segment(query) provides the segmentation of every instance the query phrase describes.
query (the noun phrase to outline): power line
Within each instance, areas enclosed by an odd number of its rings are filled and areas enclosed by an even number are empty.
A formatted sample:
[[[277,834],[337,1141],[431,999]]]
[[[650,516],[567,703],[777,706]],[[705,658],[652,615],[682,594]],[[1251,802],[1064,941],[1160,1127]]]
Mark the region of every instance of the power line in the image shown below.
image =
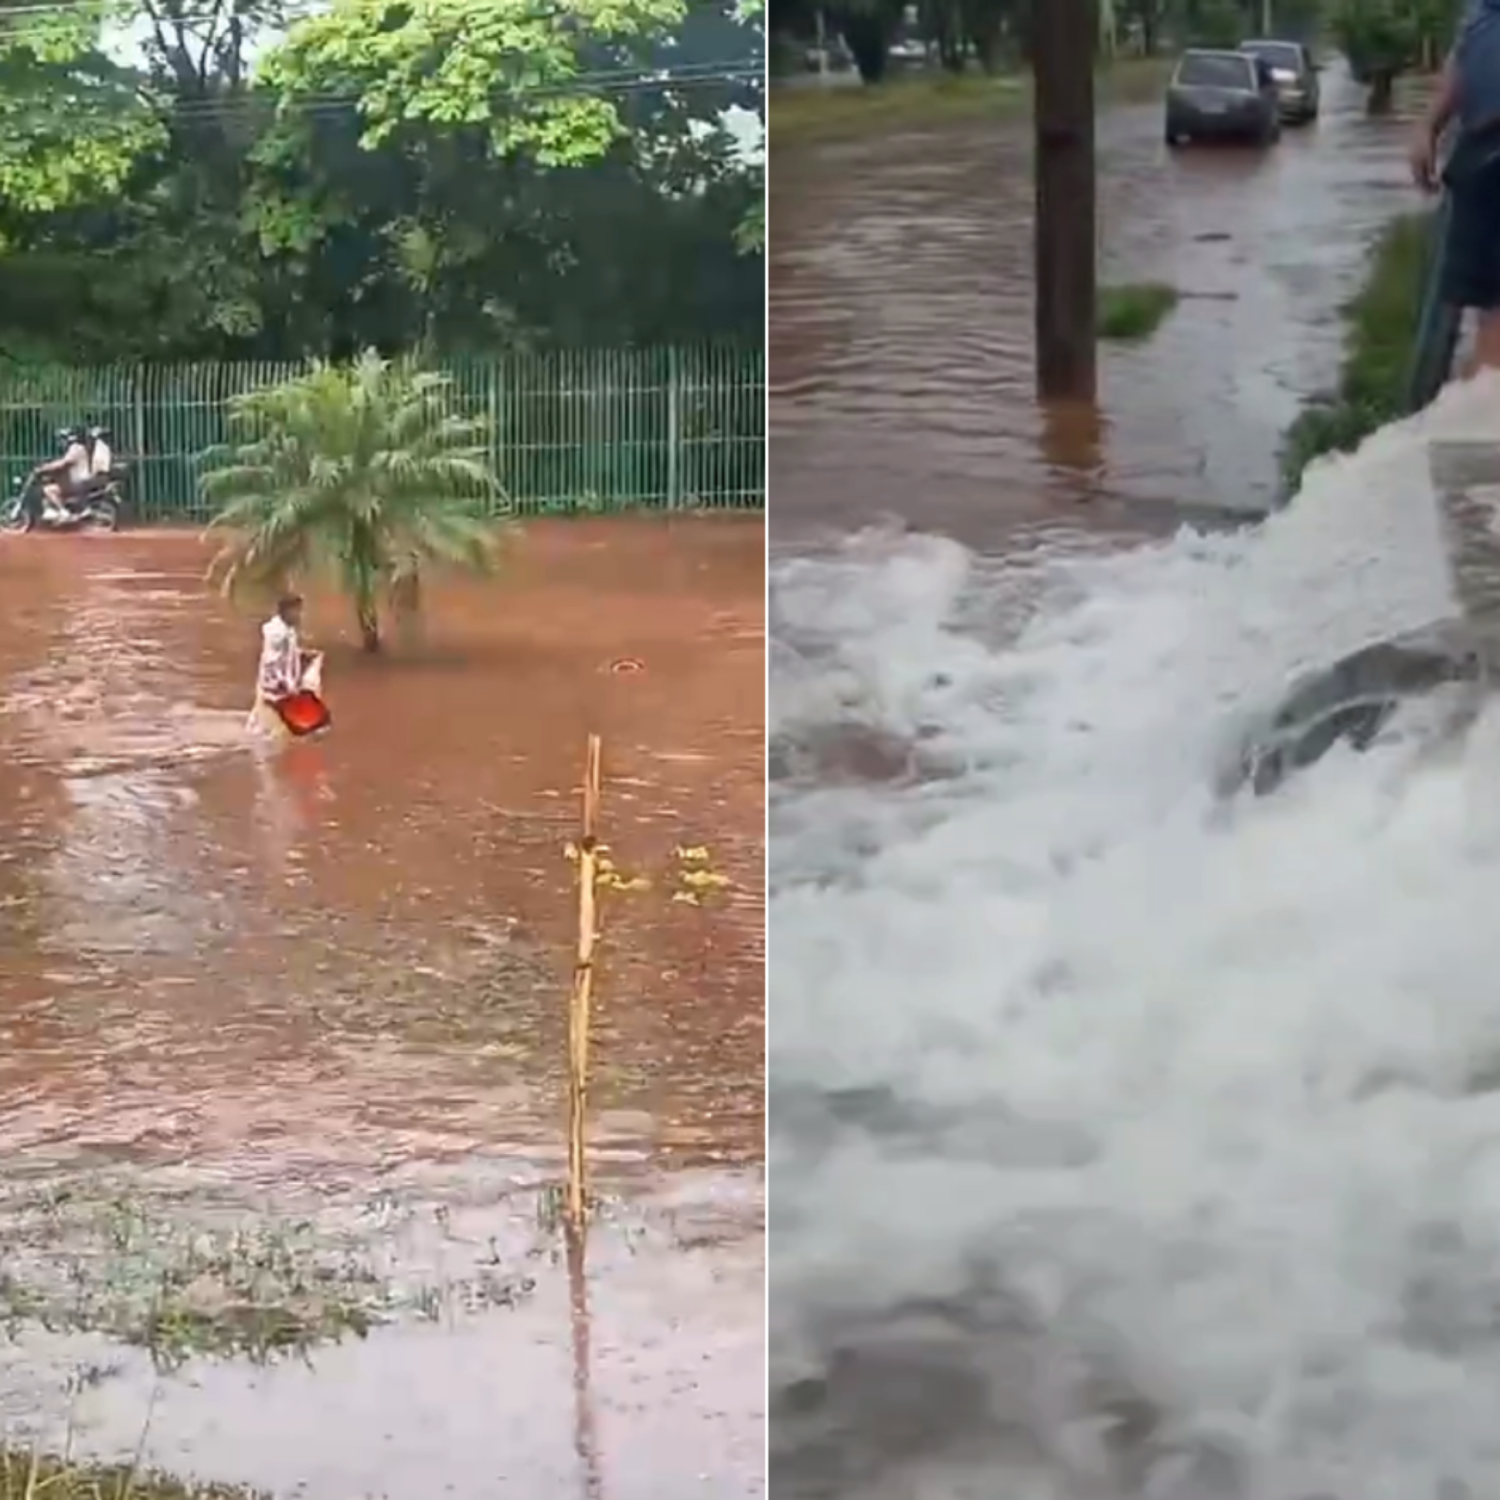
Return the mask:
[[[497,89],[498,97],[540,100],[689,91],[726,85],[762,83],[765,75],[759,67],[719,63],[686,64],[674,69],[596,70],[550,84],[517,84]],[[173,103],[169,93],[160,102],[170,107],[171,118],[190,121],[262,113],[268,115],[331,116],[360,110],[364,95],[346,91],[322,91],[288,95],[269,89],[251,87],[241,92],[210,97],[180,99]],[[412,117],[407,123],[453,124],[475,123],[423,114]],[[4,118],[13,121],[27,114],[24,110],[4,112]],[[85,101],[77,95],[72,102],[80,107]],[[49,112],[48,122],[58,119],[56,112]]]

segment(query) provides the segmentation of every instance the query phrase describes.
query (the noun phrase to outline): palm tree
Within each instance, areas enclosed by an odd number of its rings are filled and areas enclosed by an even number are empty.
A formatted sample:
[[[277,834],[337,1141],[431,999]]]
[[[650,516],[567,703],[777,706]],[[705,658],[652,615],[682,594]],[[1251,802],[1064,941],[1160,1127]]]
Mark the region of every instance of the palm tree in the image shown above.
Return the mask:
[[[304,375],[236,397],[230,411],[231,430],[237,441],[206,453],[201,489],[215,511],[209,528],[229,534],[210,566],[210,578],[228,595],[247,587],[283,589],[294,579],[321,572],[332,576],[352,603],[365,650],[380,650],[382,605],[409,619],[420,606],[422,573],[433,566],[488,571],[495,561],[500,533],[493,516],[504,497],[488,457],[483,423],[452,414],[448,377],[367,352],[350,366],[315,361]]]

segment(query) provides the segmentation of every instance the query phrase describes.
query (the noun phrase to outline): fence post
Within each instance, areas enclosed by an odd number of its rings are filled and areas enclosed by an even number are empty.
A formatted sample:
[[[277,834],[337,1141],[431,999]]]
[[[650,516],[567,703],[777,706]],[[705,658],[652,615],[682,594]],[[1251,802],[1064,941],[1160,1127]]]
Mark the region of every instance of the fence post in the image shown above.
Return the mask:
[[[143,389],[143,371],[140,365],[130,367],[130,381],[132,389],[132,420],[134,430],[130,438],[130,460],[133,465],[137,514],[145,516],[145,487],[143,471],[143,462],[147,449],[145,422],[145,395]],[[117,450],[125,445],[116,440]]]
[[[681,437],[680,428],[680,392],[679,351],[675,345],[668,349],[668,483],[667,508],[675,509],[679,506],[681,495],[680,452]]]

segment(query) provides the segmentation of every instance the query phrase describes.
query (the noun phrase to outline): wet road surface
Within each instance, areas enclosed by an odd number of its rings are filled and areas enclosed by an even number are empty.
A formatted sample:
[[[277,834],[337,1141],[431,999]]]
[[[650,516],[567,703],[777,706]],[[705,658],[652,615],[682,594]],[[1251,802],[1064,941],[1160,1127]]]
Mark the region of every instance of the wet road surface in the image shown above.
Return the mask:
[[[992,556],[1102,546],[1193,520],[1262,510],[1274,497],[1281,437],[1307,396],[1335,383],[1342,351],[1341,306],[1360,284],[1368,242],[1387,220],[1417,203],[1404,174],[1404,120],[1366,118],[1362,92],[1330,68],[1321,122],[1267,150],[1166,150],[1159,105],[1110,108],[1099,120],[1102,274],[1107,281],[1166,280],[1184,300],[1156,335],[1141,347],[1103,346],[1099,410],[1044,412],[1033,398],[1030,138],[1026,123],[962,123],[845,143],[775,151],[775,103],[771,107],[771,540],[774,553],[814,552],[823,538],[893,518],[917,531],[945,533]],[[970,625],[987,646],[1033,609],[1020,569],[975,563],[963,589],[971,620],[924,565],[922,548],[872,541],[829,562],[826,600],[789,557],[783,577],[801,633],[785,626],[788,743],[773,747],[772,776],[785,776],[789,828],[807,835],[801,856],[846,903],[851,926],[888,898],[892,914],[974,900],[982,922],[1004,904],[1006,838],[985,842],[1000,782],[979,780],[972,805],[943,824],[941,782],[972,769],[964,755],[933,754],[934,796],[924,801],[922,743],[867,729],[867,721],[921,722],[939,744],[952,723],[997,724],[974,763],[994,776],[1015,752],[1005,694],[1025,678],[976,668],[974,696],[950,722],[926,694],[949,686],[942,664],[963,675]],[[790,1197],[775,1264],[789,1266],[784,1336],[773,1350],[774,1485],[788,1496],[984,1495],[995,1488],[999,1447],[1023,1490],[1052,1493],[1061,1471],[1046,1444],[1084,1455],[1097,1432],[1114,1438],[1140,1421],[1137,1410],[1091,1390],[1062,1434],[1015,1413],[1049,1405],[1072,1348],[1029,1355],[1031,1333],[975,1248],[973,1286],[942,1280],[963,1230],[923,1243],[924,1221],[908,1213],[891,1239],[916,1257],[910,1284],[937,1290],[879,1306],[882,1286],[903,1284],[901,1270],[850,1291],[837,1256],[847,1242]],[[790,1084],[774,1119],[815,1180],[821,1153],[854,1178],[882,1153],[879,1131],[890,1128],[891,1194],[913,1183],[913,1203],[946,1204],[977,1138],[986,1167],[1028,1151],[956,1107],[965,1130],[924,1140],[922,1084],[946,1107],[950,1065],[905,1058],[891,1070],[920,1106],[903,1123],[900,1091],[839,1085],[880,1076],[864,1057],[845,1072],[810,1045],[797,1065],[831,1080],[804,1100]],[[981,986],[982,1025],[894,1019],[908,997],[896,983],[886,1016],[871,1014],[935,1056],[989,1043],[995,985]],[[842,906],[809,904],[829,926],[807,949],[834,974]],[[910,789],[911,845],[891,804],[857,795],[889,784]],[[945,968],[952,994],[968,996],[974,974],[934,948],[926,971]],[[1235,1481],[1176,1470],[1181,1493],[1239,1493]],[[1064,1282],[1035,1243],[1043,1301],[1062,1306]],[[955,861],[948,873],[906,856],[923,840]],[[845,1201],[876,1218],[885,1199],[840,1186]],[[812,987],[798,1023],[811,1032],[825,997]],[[921,1165],[930,1152],[939,1187],[927,1201]],[[818,1323],[819,1300],[856,1311]],[[1023,839],[1046,824],[1042,815],[1017,822]],[[893,846],[858,863],[888,828]],[[914,952],[932,929],[913,916]],[[839,891],[841,854],[858,873]],[[1037,805],[1068,794],[1043,784]],[[1047,674],[1045,645],[1027,668]],[[1044,636],[1060,658],[1074,645]]]
[[[1159,105],[1111,107],[1098,122],[1102,279],[1168,281],[1185,300],[1144,347],[1103,347],[1099,413],[1042,412],[1033,399],[1030,152],[1027,122],[959,123],[882,138],[777,152],[771,178],[771,476],[773,545],[792,546],[823,528],[847,529],[892,516],[981,543],[1023,523],[1075,520],[1130,529],[1199,511],[1262,509],[1274,495],[1280,438],[1306,396],[1335,382],[1341,352],[1340,306],[1357,287],[1370,235],[1416,200],[1405,177],[1402,120],[1365,118],[1362,93],[1336,65],[1324,75],[1323,118],[1310,129],[1289,129],[1274,149],[1166,149]]]
[[[109,1191],[204,1227],[274,1212],[330,1225],[388,1281],[473,1288],[488,1264],[535,1283],[520,1305],[463,1320],[464,1365],[430,1326],[319,1354],[342,1395],[302,1374],[221,1369],[204,1383],[172,1381],[153,1406],[151,1457],[218,1479],[306,1487],[307,1495],[491,1496],[501,1471],[543,1494],[572,1459],[568,1294],[539,1229],[539,1186],[561,1174],[566,977],[574,922],[569,861],[586,734],[604,736],[603,835],[623,873],[648,877],[651,888],[609,899],[596,1012],[593,1148],[598,1188],[616,1203],[589,1247],[605,1449],[627,1447],[611,1411],[677,1413],[677,1447],[630,1442],[605,1493],[642,1496],[759,1493],[761,1374],[763,563],[758,522],[544,523],[528,529],[500,583],[446,587],[434,598],[426,639],[379,662],[361,658],[337,601],[311,599],[307,635],[327,648],[332,734],[267,759],[243,735],[259,622],[205,594],[201,544],[184,535],[17,539],[0,544],[0,583],[11,621],[0,647],[0,836],[0,1139],[38,1192],[99,1195],[77,1172],[109,1174]],[[49,1436],[78,1347],[23,1343],[0,1367],[2,1409]],[[143,1386],[121,1377],[95,1391],[98,1443],[135,1445]],[[699,907],[677,902],[679,848],[699,846],[732,885]],[[443,1226],[466,1271],[434,1269],[432,1249],[387,1243],[390,1217]]]

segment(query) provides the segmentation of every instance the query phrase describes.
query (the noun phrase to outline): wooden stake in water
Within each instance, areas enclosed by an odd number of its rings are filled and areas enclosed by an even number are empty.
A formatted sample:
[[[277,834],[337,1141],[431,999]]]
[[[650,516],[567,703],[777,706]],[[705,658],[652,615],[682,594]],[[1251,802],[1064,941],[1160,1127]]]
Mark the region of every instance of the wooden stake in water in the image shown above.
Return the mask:
[[[601,741],[598,735],[588,736],[583,793],[582,830],[578,848],[578,921],[576,954],[569,1012],[569,1104],[567,1204],[569,1217],[575,1225],[583,1223],[586,1215],[586,1185],[585,1132],[593,965],[596,936],[597,829],[601,791]]]

